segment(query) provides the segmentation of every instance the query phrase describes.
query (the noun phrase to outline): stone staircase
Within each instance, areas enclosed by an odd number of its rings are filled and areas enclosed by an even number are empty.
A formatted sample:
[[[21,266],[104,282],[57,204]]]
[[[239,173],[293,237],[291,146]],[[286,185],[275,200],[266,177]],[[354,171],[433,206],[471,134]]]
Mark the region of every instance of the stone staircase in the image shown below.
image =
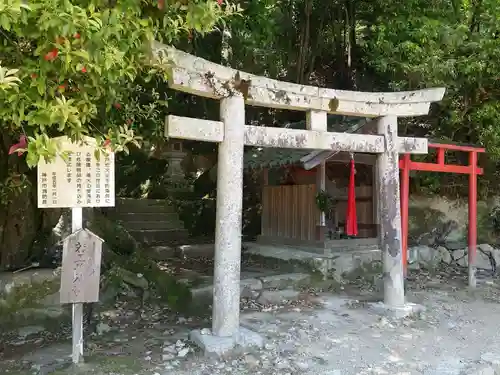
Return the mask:
[[[121,223],[130,233],[135,238],[141,242],[152,246],[169,244],[184,240],[188,237],[188,233],[178,215],[174,207],[165,200],[155,199],[143,199],[119,198],[116,202],[116,206],[114,212],[115,219]]]

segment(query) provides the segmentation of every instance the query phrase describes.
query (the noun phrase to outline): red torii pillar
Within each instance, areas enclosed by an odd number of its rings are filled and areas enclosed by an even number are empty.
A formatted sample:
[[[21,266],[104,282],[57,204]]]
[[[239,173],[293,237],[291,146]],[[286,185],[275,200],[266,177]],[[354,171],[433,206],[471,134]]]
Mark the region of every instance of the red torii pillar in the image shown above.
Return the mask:
[[[437,149],[437,162],[415,162],[411,160],[411,154],[404,154],[401,159],[399,166],[401,170],[401,209],[402,231],[402,254],[404,271],[406,276],[407,266],[409,203],[409,183],[410,171],[445,172],[443,173],[469,174],[468,222],[468,279],[470,287],[476,287],[475,267],[475,263],[477,247],[477,175],[483,175],[483,169],[477,166],[478,153],[484,153],[486,149],[477,147],[448,144],[429,144],[428,148]],[[450,150],[453,151],[461,151],[469,153],[469,165],[465,166],[461,165],[445,164],[445,152]]]

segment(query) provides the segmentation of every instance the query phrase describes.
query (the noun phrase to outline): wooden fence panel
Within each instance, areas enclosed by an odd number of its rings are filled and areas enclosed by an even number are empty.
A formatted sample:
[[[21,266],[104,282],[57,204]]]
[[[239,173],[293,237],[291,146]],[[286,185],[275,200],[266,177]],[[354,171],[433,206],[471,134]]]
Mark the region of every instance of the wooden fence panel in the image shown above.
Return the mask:
[[[282,237],[301,240],[314,240],[317,221],[319,214],[315,201],[316,190],[315,185],[284,185],[280,186],[265,186],[263,189],[262,206],[262,228],[261,233],[266,236],[275,237]]]

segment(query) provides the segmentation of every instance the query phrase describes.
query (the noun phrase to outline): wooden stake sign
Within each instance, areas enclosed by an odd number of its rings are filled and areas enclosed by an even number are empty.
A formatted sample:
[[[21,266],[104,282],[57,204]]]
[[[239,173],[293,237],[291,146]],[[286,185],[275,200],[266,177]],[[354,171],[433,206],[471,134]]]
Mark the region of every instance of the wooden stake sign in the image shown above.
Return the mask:
[[[70,303],[91,303],[99,301],[99,289],[101,258],[101,252],[103,240],[87,229],[83,229],[69,235],[64,241],[63,250],[63,260],[61,276],[60,302],[63,304]]]
[[[98,159],[95,155],[96,142],[93,138],[85,137],[82,143],[72,143],[68,137],[57,138],[61,151],[67,154],[66,159],[59,155],[50,164],[41,159],[38,165],[38,179],[37,184],[39,208],[72,208],[72,234],[64,240],[61,279],[60,299],[61,303],[72,303],[72,357],[73,363],[79,363],[83,355],[83,303],[99,302],[99,289],[102,240],[93,233],[83,228],[83,207],[115,207],[115,176],[114,153],[102,153]]]

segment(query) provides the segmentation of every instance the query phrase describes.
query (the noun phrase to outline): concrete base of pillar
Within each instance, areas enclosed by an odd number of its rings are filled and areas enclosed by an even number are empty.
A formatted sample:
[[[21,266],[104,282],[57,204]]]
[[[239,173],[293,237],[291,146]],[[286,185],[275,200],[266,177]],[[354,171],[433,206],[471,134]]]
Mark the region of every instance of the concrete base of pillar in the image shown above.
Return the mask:
[[[264,344],[264,338],[257,333],[240,326],[238,334],[232,337],[221,337],[212,335],[211,333],[205,334],[204,330],[195,330],[190,333],[190,340],[204,351],[205,355],[209,356],[213,355],[221,357],[231,354],[238,349],[245,349],[252,347],[262,348]]]
[[[379,303],[374,303],[370,305],[370,309],[381,315],[387,316],[396,319],[400,319],[408,317],[417,315],[426,311],[424,306],[412,303],[405,303],[402,307],[397,307],[389,306],[381,302],[377,302]]]

